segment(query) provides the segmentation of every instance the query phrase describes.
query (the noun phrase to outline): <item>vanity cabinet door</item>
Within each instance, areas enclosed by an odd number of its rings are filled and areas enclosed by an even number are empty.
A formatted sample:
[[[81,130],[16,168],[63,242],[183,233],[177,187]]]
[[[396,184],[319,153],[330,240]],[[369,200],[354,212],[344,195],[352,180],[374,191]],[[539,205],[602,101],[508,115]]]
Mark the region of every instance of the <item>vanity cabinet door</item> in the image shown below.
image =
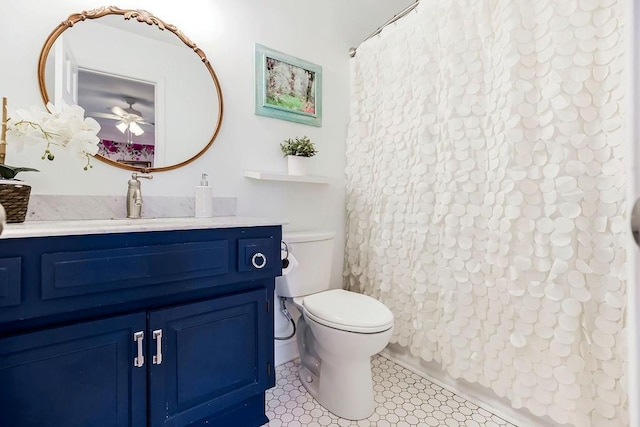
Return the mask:
[[[109,427],[146,426],[146,363],[141,367],[134,367],[134,359],[137,355],[137,343],[133,341],[134,332],[145,331],[146,319],[145,313],[140,313],[39,331],[0,339],[0,426],[25,427]]]
[[[249,400],[263,399],[263,392],[273,385],[273,329],[272,314],[268,311],[272,301],[266,288],[153,312],[149,314],[149,333],[156,337],[161,334],[161,361],[158,357],[158,342],[151,339],[149,351],[150,426],[155,427],[163,426],[208,425],[258,426],[268,421],[264,414],[264,399],[257,412],[253,406],[242,405]],[[152,356],[157,356],[152,363]]]

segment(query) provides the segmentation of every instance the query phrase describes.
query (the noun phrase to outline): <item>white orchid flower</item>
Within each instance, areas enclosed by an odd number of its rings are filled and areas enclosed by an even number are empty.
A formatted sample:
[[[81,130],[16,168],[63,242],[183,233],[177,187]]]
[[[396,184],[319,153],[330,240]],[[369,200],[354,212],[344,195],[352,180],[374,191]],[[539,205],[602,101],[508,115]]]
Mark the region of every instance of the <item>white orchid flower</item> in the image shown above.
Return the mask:
[[[46,142],[46,146],[43,159],[53,160],[54,158],[51,148],[52,144],[71,151],[79,156],[87,159],[87,163],[84,168],[86,170],[91,167],[89,158],[97,153],[100,140],[96,135],[100,130],[100,126],[96,120],[84,117],[85,112],[83,108],[77,105],[68,105],[63,102],[57,106],[51,103],[47,104],[47,111],[33,107],[29,109],[10,110],[7,131],[11,143],[16,144],[16,148],[21,149],[22,142],[33,143]]]

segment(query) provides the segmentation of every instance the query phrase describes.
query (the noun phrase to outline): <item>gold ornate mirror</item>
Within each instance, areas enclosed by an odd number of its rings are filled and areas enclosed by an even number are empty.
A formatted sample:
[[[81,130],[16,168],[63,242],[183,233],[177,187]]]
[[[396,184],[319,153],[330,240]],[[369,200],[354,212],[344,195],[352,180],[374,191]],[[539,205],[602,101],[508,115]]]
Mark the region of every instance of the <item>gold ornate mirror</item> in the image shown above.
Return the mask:
[[[109,6],[71,15],[54,29],[45,42],[38,63],[39,86],[44,102],[78,104],[84,108],[87,116],[95,118],[101,124],[99,160],[123,169],[153,172],[170,170],[186,165],[201,156],[213,143],[220,130],[223,114],[223,100],[219,81],[205,53],[180,30],[143,10],[130,10]]]

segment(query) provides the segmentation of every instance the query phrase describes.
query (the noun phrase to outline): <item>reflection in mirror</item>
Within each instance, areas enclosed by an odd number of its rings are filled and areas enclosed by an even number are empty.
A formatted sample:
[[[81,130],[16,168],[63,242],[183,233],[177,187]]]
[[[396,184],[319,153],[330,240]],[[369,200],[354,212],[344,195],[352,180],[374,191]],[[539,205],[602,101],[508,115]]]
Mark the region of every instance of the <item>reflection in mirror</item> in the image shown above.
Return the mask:
[[[143,11],[127,10],[109,7],[72,15],[52,32],[42,51],[39,66],[41,92],[45,101],[76,103],[101,124],[101,145],[98,157],[108,163],[127,169],[140,169],[151,172],[173,169],[195,160],[212,144],[220,128],[223,110],[222,97],[218,80],[204,53],[178,30]]]
[[[156,166],[155,151],[156,144],[155,135],[155,84],[78,68],[78,104],[85,109],[87,115],[94,118],[99,122],[101,129],[97,136],[100,138],[99,155],[120,163],[145,168]]]

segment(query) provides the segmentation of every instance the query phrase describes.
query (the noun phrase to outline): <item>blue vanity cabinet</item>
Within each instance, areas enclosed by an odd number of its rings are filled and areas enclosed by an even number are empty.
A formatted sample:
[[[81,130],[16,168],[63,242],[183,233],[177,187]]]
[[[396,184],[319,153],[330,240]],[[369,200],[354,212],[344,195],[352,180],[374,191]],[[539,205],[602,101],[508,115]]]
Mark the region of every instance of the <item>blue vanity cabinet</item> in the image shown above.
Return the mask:
[[[153,360],[149,360],[150,426],[217,425],[225,425],[224,420],[217,415],[225,409],[241,403],[271,387],[273,379],[270,354],[271,346],[261,340],[270,335],[266,329],[270,327],[270,314],[266,305],[266,287],[262,289],[149,313],[151,339],[149,343]],[[249,426],[260,415],[245,407],[239,413],[229,419],[227,425],[238,426]],[[163,355],[159,361],[157,354]]]
[[[264,412],[264,391],[276,384],[273,363],[273,297],[275,277],[281,273],[280,252],[281,226],[254,227],[14,239],[0,239],[0,291],[10,297],[0,311],[0,427],[63,427],[80,426],[103,427],[217,426],[252,427],[268,422]]]
[[[146,373],[144,368],[132,368],[133,334],[146,328],[146,314],[140,313],[78,324],[0,339],[0,426],[58,427],[63,426],[122,427],[146,425]]]

